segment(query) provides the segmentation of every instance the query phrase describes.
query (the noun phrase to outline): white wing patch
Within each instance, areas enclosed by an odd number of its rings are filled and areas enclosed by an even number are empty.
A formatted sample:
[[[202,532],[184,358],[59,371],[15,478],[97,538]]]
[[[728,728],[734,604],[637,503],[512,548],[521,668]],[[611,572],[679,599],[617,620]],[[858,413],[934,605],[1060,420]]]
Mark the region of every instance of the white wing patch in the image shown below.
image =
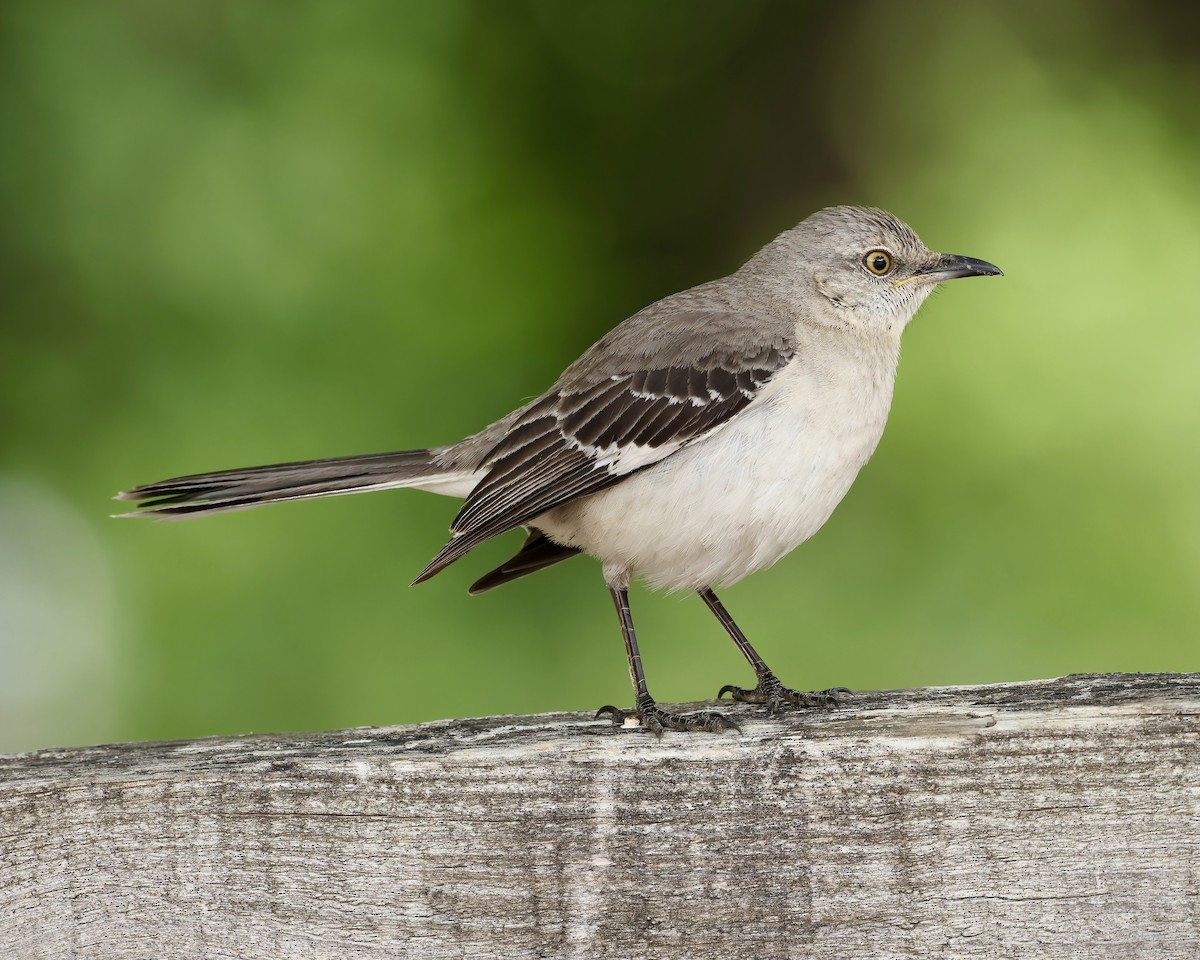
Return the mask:
[[[793,356],[783,347],[747,344],[744,353],[722,357],[714,356],[699,364],[607,374],[595,381],[553,390],[528,407],[481,464],[481,477],[452,525],[453,537],[417,580],[427,579],[483,541],[572,500],[599,491],[725,426]]]

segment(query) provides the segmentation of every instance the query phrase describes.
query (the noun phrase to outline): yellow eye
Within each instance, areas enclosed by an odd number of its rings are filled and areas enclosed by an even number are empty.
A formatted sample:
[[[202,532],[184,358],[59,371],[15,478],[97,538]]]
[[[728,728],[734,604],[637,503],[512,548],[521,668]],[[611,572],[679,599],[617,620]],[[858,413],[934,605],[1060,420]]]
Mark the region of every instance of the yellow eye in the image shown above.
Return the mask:
[[[893,261],[891,256],[888,252],[881,250],[873,250],[864,257],[864,264],[871,273],[879,276],[883,276],[890,272],[893,266]]]

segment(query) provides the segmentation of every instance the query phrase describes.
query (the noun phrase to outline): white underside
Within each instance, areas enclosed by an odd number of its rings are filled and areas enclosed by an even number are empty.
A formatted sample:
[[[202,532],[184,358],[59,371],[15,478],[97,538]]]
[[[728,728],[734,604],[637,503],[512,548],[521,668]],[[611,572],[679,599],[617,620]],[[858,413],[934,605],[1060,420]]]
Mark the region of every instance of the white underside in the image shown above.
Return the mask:
[[[444,474],[433,480],[406,484],[413,488],[437,494],[465,499],[474,488],[482,477],[482,473],[474,472],[461,472],[452,474]]]
[[[615,585],[638,577],[661,589],[693,590],[730,584],[771,565],[816,533],[839,503],[880,441],[890,405],[899,342],[894,348],[842,355],[826,352],[826,363],[791,366],[780,373],[751,405],[714,432],[611,487],[548,512],[529,522],[560,543],[577,547],[603,561],[606,578]],[[480,477],[462,474],[419,486],[424,490],[465,498]]]
[[[884,426],[890,395],[874,398],[870,416],[849,418],[825,391],[808,389],[795,374],[785,370],[758,400],[718,431],[609,489],[552,511],[535,522],[556,541],[579,547],[602,560],[610,581],[639,576],[655,587],[692,590],[731,584],[776,562],[814,534],[830,516],[877,445]]]

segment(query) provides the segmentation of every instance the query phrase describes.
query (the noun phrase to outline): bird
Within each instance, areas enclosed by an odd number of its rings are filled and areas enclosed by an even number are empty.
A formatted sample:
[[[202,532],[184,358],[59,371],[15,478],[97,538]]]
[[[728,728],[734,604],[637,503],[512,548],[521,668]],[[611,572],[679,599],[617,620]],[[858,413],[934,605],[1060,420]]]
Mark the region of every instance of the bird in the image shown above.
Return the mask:
[[[598,559],[618,616],[633,690],[633,708],[603,707],[595,715],[626,729],[717,732],[739,728],[719,711],[673,712],[660,707],[647,686],[629,603],[629,585],[636,579],[656,589],[697,593],[756,672],[755,687],[723,686],[717,696],[767,707],[835,707],[849,690],[800,691],[782,685],[714,593],[783,558],[823,526],[881,440],[892,401],[902,333],[931,291],[948,279],[1003,274],[989,261],[931,251],[908,224],[880,208],[844,205],[821,209],[770,241],[732,274],[662,298],[614,327],[570,365],[547,391],[469,437],[441,447],[296,462],[188,475],[135,487],[116,496],[138,506],[124,516],[183,519],[296,500],[408,487],[463,499],[448,541],[413,581],[423,583],[492,537],[523,527],[527,538],[515,555],[469,587],[476,595],[584,553]]]

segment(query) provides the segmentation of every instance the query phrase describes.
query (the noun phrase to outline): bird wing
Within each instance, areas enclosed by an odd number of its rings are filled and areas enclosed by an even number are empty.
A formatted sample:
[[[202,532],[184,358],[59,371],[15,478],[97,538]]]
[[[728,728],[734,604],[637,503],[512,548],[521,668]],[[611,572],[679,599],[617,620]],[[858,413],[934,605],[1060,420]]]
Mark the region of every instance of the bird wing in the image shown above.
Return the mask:
[[[530,528],[529,535],[518,553],[500,566],[477,580],[469,589],[469,594],[476,595],[555,564],[580,553],[579,548],[560,545],[535,528]]]
[[[414,582],[428,579],[484,541],[577,498],[597,492],[666,457],[716,429],[746,407],[792,358],[792,349],[780,337],[766,337],[750,322],[744,328],[750,335],[731,345],[725,336],[703,347],[690,342],[688,350],[654,351],[681,361],[660,364],[647,357],[613,357],[611,349],[600,350],[604,362],[598,363],[586,353],[549,392],[528,406],[481,463],[487,472],[472,491],[452,525],[453,537]],[[702,316],[688,315],[688,327],[699,334],[713,325]]]

